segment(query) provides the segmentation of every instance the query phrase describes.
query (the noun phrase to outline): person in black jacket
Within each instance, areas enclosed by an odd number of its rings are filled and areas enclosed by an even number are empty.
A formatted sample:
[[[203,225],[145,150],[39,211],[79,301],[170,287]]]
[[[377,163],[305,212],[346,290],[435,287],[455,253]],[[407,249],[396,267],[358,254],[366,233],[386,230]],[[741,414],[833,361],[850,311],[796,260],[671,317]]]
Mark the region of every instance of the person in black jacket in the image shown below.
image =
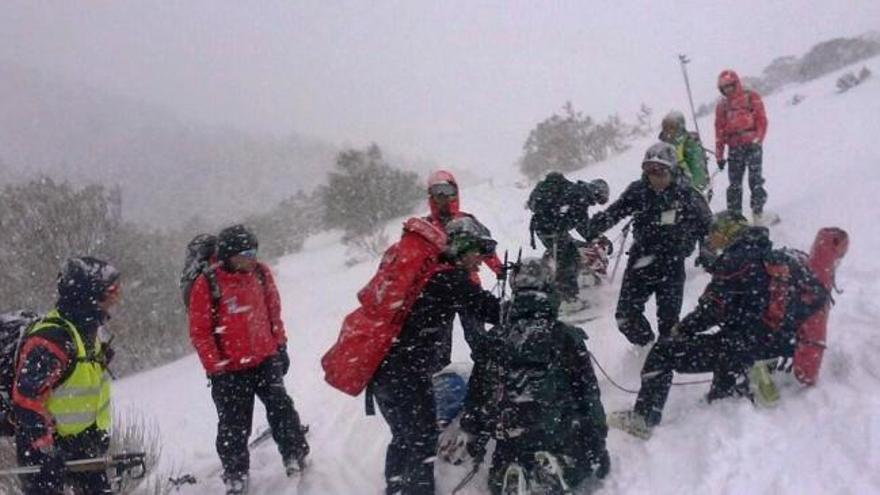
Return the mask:
[[[707,399],[711,401],[737,395],[750,397],[747,371],[756,360],[792,355],[796,330],[802,320],[824,304],[826,295],[818,281],[813,282],[815,297],[806,311],[786,319],[786,324],[778,328],[771,327],[765,317],[771,298],[770,287],[771,281],[765,263],[774,258],[773,246],[765,227],[750,227],[744,217],[736,212],[724,211],[715,215],[708,239],[712,249],[723,251],[712,267],[713,278],[700,297],[697,307],[677,324],[668,338],[659,340],[649,353],[642,370],[642,384],[633,410],[614,413],[608,422],[643,437],[650,436],[650,428],[660,423],[674,372],[687,373],[713,372],[713,379]],[[714,333],[703,333],[716,326],[721,330]],[[792,305],[785,310],[790,313],[800,306]]]
[[[685,278],[684,261],[693,251],[697,240],[706,235],[712,216],[705,202],[695,190],[675,180],[677,166],[674,148],[667,143],[657,143],[647,150],[642,165],[643,177],[630,184],[618,199],[602,212],[595,214],[591,221],[588,237],[593,238],[606,231],[627,216],[632,216],[634,241],[628,253],[628,259],[615,315],[620,330],[632,344],[644,346],[653,341],[654,336],[649,323],[643,314],[645,304],[651,295],[656,296],[658,331],[661,336],[666,336],[678,320],[681,307]]]
[[[544,489],[574,487],[589,477],[603,479],[610,471],[610,460],[605,443],[607,430],[600,392],[585,343],[586,335],[582,329],[557,321],[559,300],[555,292],[552,273],[543,259],[524,259],[512,278],[513,296],[504,316],[505,321],[490,331],[493,353],[475,364],[460,424],[467,437],[467,448],[477,463],[482,459],[486,443],[491,436],[497,440],[491,463],[489,481],[492,494],[504,493],[504,487],[516,486],[521,482],[544,485]]]
[[[449,348],[451,335],[445,331],[457,312],[464,311],[485,322],[498,323],[499,303],[497,298],[472,282],[470,274],[482,260],[482,256],[494,249],[495,241],[474,234],[481,231],[470,216],[452,220],[447,224],[448,242],[443,261],[445,264],[426,283],[405,320],[401,332],[375,374],[369,388],[391,430],[392,439],[387,451],[385,469],[386,493],[409,495],[434,494],[433,460],[436,454],[438,434],[433,393],[432,376],[449,363],[449,354],[444,350]]]
[[[578,283],[578,274],[580,267],[578,243],[569,232],[574,229],[581,235],[589,229],[588,207],[607,203],[609,195],[608,183],[601,179],[597,179],[588,183],[581,181],[572,182],[559,172],[551,172],[535,186],[528,199],[527,206],[533,213],[530,223],[531,245],[535,247],[534,239],[536,235],[547,251],[544,257],[552,257],[556,263],[555,285],[557,291],[565,303],[573,303],[576,309],[579,290]]]
[[[111,423],[108,366],[113,354],[104,325],[109,318],[108,312],[118,301],[121,295],[119,272],[105,261],[90,257],[69,258],[64,264],[58,278],[58,299],[56,307],[28,330],[21,344],[13,391],[13,413],[16,424],[16,445],[19,464],[23,466],[41,466],[39,474],[22,476],[23,488],[25,494],[62,494],[66,483],[81,493],[96,494],[112,493],[105,471],[69,473],[64,461],[98,457],[106,454],[109,444],[109,432]]]

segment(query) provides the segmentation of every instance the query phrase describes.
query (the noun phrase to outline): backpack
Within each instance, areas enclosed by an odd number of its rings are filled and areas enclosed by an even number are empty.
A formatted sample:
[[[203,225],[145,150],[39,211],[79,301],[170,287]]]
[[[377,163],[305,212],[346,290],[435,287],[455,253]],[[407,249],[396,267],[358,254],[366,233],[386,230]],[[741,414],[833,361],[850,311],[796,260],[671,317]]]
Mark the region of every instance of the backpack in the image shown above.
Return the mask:
[[[531,245],[535,248],[534,234],[556,235],[567,232],[573,228],[578,227],[579,215],[585,214],[591,195],[588,184],[581,182],[573,183],[560,173],[552,172],[537,184],[530,195],[527,206],[533,214],[530,223]]]
[[[762,316],[763,321],[773,332],[782,332],[793,340],[800,325],[818,310],[822,308],[830,298],[830,294],[809,267],[807,254],[802,251],[788,248],[771,250],[764,260],[764,266],[769,278],[769,303]]]
[[[522,318],[507,325],[503,337],[499,339],[498,357],[501,377],[496,395],[498,405],[497,432],[502,438],[513,439],[532,445],[543,445],[565,436],[570,425],[564,419],[572,414],[570,400],[571,392],[568,374],[560,361],[558,352],[559,338],[555,333],[560,331],[555,320],[547,318]]]
[[[16,311],[0,314],[0,436],[8,436],[13,434],[12,424],[9,417],[12,407],[11,397],[13,388],[20,344],[23,337],[31,326],[40,319],[37,314],[27,311]]]

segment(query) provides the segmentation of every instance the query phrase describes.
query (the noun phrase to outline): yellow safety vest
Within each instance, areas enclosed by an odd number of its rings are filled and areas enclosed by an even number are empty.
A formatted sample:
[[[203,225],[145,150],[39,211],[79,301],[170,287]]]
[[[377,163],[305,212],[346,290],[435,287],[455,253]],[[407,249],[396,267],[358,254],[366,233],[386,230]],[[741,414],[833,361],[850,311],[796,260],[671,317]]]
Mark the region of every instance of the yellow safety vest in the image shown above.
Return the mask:
[[[103,364],[93,358],[101,354],[102,346],[100,341],[96,342],[93,357],[88,356],[79,331],[72,323],[61,317],[57,310],[53,310],[31,328],[27,335],[32,335],[44,329],[59,326],[58,322],[62,322],[75,342],[77,353],[75,366],[68,378],[52,391],[47,402],[47,409],[54,418],[56,431],[59,436],[66,437],[77,435],[93,425],[101,430],[109,431],[111,425],[110,392],[110,378]]]

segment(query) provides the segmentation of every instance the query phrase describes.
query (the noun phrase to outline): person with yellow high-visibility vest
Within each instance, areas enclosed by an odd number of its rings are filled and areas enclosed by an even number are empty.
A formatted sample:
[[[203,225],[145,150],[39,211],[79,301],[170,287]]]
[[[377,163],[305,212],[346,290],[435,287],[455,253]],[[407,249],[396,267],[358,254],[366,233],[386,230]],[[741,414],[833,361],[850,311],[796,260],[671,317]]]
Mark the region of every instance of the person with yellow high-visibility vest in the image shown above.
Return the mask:
[[[109,446],[109,432],[111,424],[109,362],[114,353],[102,337],[109,309],[117,303],[121,295],[119,272],[107,262],[91,257],[79,257],[66,260],[58,277],[58,301],[56,307],[27,330],[20,347],[12,396],[13,400],[18,461],[23,466],[40,466],[40,473],[22,476],[24,494],[62,494],[67,483],[80,493],[99,494],[112,492],[105,472],[68,473],[64,466],[66,460],[104,456]]]

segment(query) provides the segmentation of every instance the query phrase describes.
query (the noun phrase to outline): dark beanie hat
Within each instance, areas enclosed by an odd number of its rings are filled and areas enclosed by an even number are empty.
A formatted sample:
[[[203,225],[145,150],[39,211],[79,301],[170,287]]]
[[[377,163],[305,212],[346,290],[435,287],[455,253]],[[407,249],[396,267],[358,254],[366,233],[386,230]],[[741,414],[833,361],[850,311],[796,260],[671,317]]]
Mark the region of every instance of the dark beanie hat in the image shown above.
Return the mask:
[[[91,257],[75,257],[65,261],[59,274],[57,288],[60,299],[72,301],[91,301],[96,302],[102,300],[106,291],[117,281],[120,275],[117,269],[105,261]]]
[[[225,228],[218,235],[218,256],[220,260],[226,260],[240,253],[253,249],[258,249],[258,241],[256,236],[243,225],[239,224]]]

